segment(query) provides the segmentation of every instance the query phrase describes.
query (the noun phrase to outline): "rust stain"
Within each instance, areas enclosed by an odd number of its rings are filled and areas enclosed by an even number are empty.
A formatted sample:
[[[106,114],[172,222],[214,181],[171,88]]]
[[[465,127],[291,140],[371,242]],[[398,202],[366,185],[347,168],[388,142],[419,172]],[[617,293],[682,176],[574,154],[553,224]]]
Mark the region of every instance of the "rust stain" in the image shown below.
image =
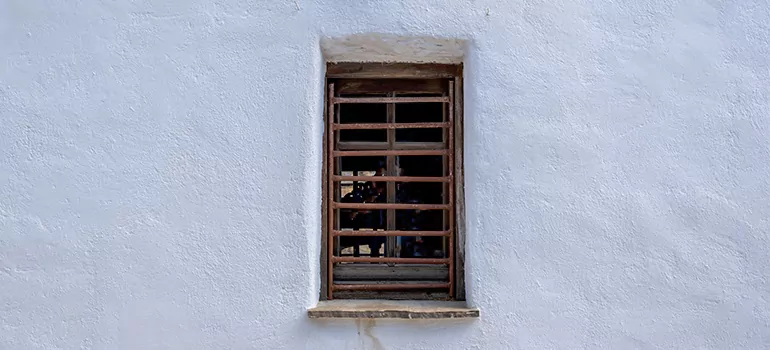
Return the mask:
[[[377,338],[372,334],[372,330],[376,323],[376,319],[365,319],[361,322],[363,322],[363,329],[364,333],[370,340],[372,344],[372,349],[377,350],[385,350],[385,349]]]
[[[357,332],[360,342],[360,349],[385,350],[381,342],[373,335],[372,331],[376,323],[376,319],[363,319],[357,318],[355,321]],[[372,346],[367,348],[367,337]],[[362,330],[364,337],[361,337]]]

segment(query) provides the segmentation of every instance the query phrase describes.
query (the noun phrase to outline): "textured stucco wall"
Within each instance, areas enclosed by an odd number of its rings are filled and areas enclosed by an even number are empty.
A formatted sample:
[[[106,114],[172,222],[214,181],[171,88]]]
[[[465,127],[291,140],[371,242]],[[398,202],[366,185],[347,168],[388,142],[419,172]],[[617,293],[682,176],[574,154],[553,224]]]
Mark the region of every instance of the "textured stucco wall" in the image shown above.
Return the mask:
[[[295,0],[278,2],[229,0],[45,1],[0,1],[0,234],[0,348],[350,349],[659,348],[770,348],[770,10],[767,1],[644,0],[606,1],[383,1]],[[435,322],[355,321],[311,322],[304,312],[317,301],[319,286],[321,124],[323,62],[320,39],[370,32],[466,39],[466,170],[468,301],[483,311],[480,320]]]

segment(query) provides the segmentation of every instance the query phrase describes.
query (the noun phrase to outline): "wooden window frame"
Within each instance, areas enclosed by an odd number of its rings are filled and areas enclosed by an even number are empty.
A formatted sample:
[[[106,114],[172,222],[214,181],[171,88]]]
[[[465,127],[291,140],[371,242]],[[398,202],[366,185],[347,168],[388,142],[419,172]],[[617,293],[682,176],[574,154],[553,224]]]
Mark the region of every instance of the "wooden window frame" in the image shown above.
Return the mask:
[[[463,93],[462,64],[360,63],[328,63],[326,69],[324,111],[322,213],[321,283],[320,300],[332,300],[331,287],[333,283],[330,268],[332,264],[330,250],[332,237],[329,216],[331,210],[329,200],[330,183],[331,179],[329,170],[331,157],[330,146],[330,128],[329,107],[334,105],[329,87],[330,80],[345,79],[345,83],[337,87],[337,92],[373,92],[398,90],[399,93],[428,93],[442,90],[432,79],[450,79],[452,83],[452,102],[450,107],[453,135],[449,139],[453,141],[453,155],[449,164],[452,168],[450,173],[453,181],[453,194],[449,195],[454,210],[450,211],[453,234],[449,244],[452,258],[450,263],[449,292],[449,300],[465,300],[465,213],[464,190],[463,135]],[[421,299],[405,295],[394,299]]]

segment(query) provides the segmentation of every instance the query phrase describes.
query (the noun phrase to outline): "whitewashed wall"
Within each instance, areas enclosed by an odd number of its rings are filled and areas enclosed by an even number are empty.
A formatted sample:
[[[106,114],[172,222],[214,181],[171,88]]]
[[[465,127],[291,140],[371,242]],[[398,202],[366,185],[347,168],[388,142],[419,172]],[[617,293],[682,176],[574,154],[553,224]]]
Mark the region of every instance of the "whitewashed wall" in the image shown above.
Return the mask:
[[[770,6],[767,1],[626,0],[622,1],[351,1],[329,0],[246,1],[242,0],[32,1],[11,0],[0,3],[0,348],[352,349],[729,348],[770,348]],[[468,302],[482,311],[477,321],[310,321],[304,314],[318,300],[319,268],[323,58],[320,39],[372,32],[469,40],[465,60]]]

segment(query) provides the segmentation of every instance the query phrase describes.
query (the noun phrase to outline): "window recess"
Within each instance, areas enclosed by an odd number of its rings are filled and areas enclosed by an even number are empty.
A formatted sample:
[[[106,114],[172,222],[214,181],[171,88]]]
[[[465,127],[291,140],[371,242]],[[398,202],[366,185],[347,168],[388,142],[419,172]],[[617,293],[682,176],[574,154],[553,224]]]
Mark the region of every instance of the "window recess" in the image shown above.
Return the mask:
[[[435,76],[430,76],[431,65],[397,65],[359,64],[360,70],[353,64],[330,64],[327,68],[327,88],[324,179],[324,200],[323,299],[463,299],[462,240],[457,229],[458,215],[457,204],[462,202],[456,191],[462,187],[457,175],[462,173],[461,159],[457,154],[462,142],[455,137],[461,124],[461,67],[456,65],[452,71],[445,65],[438,65]],[[409,71],[417,73],[410,78]],[[448,78],[447,72],[456,72]],[[364,78],[357,78],[356,71]]]

